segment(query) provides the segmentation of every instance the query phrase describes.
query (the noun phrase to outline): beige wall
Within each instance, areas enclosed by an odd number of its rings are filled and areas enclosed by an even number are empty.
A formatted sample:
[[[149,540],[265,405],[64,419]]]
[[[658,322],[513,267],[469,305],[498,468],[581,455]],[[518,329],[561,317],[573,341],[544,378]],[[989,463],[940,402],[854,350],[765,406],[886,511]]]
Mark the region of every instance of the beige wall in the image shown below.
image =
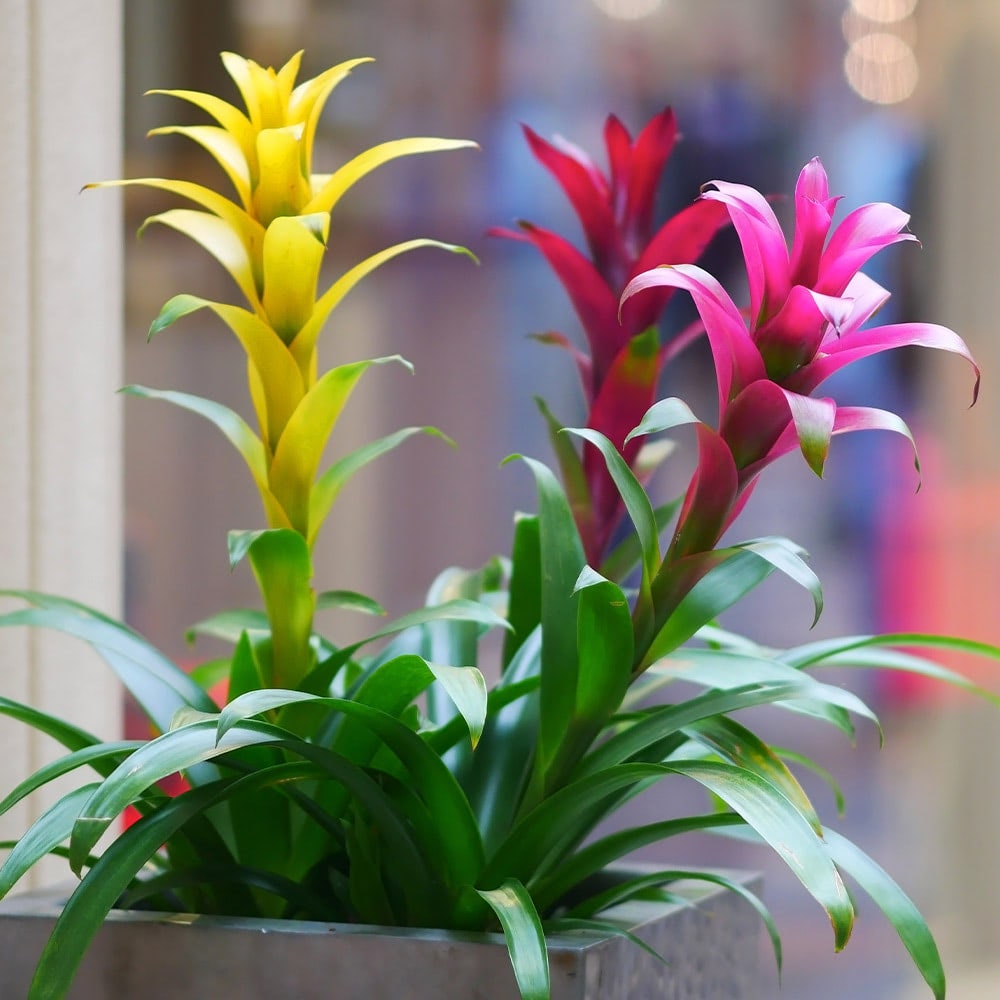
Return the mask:
[[[0,303],[0,404],[4,417],[0,446],[0,586],[46,590],[75,597],[113,614],[120,605],[120,418],[115,389],[120,385],[120,203],[115,193],[79,193],[85,182],[119,175],[120,159],[121,13],[118,0],[0,0],[0,214]],[[0,633],[0,695],[33,704],[104,736],[113,736],[119,728],[120,695],[109,671],[78,644],[17,629]],[[7,719],[0,719],[0,792],[4,793],[55,749],[52,742]],[[40,810],[33,804],[0,819],[0,838],[19,832]]]

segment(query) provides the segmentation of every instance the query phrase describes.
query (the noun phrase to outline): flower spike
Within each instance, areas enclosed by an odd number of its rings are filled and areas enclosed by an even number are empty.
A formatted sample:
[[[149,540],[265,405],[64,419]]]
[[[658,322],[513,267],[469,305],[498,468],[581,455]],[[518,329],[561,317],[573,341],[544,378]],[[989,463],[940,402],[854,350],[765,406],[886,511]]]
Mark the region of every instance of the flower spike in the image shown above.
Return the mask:
[[[832,214],[838,199],[829,195],[828,178],[819,160],[811,160],[801,171],[795,193],[795,225],[792,251],[766,197],[748,186],[717,181],[701,197],[726,207],[742,245],[750,293],[750,309],[748,321],[716,279],[696,266],[659,267],[635,276],[621,297],[623,309],[637,294],[663,288],[688,290],[705,326],[715,363],[719,401],[719,433],[730,449],[739,473],[740,491],[747,491],[765,466],[797,445],[811,468],[821,476],[832,435],[860,430],[888,429],[913,439],[900,417],[864,407],[839,408],[833,398],[816,399],[812,394],[832,374],[856,360],[901,346],[923,346],[948,351],[967,359],[975,372],[974,402],[980,372],[965,342],[952,330],[932,324],[908,323],[870,327],[865,326],[890,295],[859,270],[881,248],[916,238],[903,231],[910,216],[891,205],[876,203],[857,208],[833,229]],[[700,517],[694,508],[681,515]]]
[[[418,137],[388,141],[360,153],[329,175],[313,173],[313,150],[319,117],[330,94],[355,68],[372,60],[365,58],[348,60],[297,84],[303,53],[297,52],[277,71],[229,51],[220,56],[242,99],[243,109],[211,94],[185,90],[150,91],[183,100],[205,112],[217,124],[192,126],[176,125],[154,129],[151,135],[180,134],[200,145],[217,161],[234,187],[234,199],[188,180],[145,178],[106,182],[90,186],[144,185],[184,198],[197,208],[172,208],[148,218],[144,224],[160,223],[183,233],[211,254],[233,278],[248,308],[179,294],[166,303],[150,330],[156,334],[191,312],[209,307],[233,331],[246,353],[249,392],[258,423],[259,442],[267,461],[267,477],[253,470],[271,528],[292,527],[313,543],[318,525],[310,523],[309,511],[321,507],[310,502],[319,457],[297,427],[304,413],[323,412],[324,441],[362,368],[346,366],[324,376],[318,370],[317,347],[320,332],[336,305],[359,280],[381,264],[412,248],[432,246],[455,252],[462,248],[426,239],[411,240],[372,254],[320,293],[317,285],[330,231],[330,214],[339,199],[360,179],[387,162],[404,156],[475,146],[469,141]],[[301,450],[309,450],[309,460],[295,464]],[[229,416],[218,417],[228,427],[233,423]],[[243,447],[244,457],[259,449]]]
[[[579,218],[588,252],[584,253],[562,236],[523,220],[517,230],[494,228],[489,233],[533,244],[548,262],[568,295],[581,326],[589,354],[571,347],[589,410],[587,426],[610,437],[640,479],[648,479],[651,469],[637,467],[639,445],[625,446],[626,435],[652,403],[664,360],[671,355],[671,343],[659,347],[655,327],[674,290],[665,286],[619,308],[619,299],[630,280],[659,264],[687,264],[697,259],[728,219],[725,207],[702,198],[653,229],[655,194],[678,133],[673,111],[667,107],[645,124],[635,141],[619,118],[609,115],[603,128],[609,170],[606,174],[584,151],[562,139],[547,141],[525,125],[523,131],[533,155],[555,178]],[[601,454],[586,440],[582,446],[589,498],[574,505],[590,563],[598,566],[624,509]],[[561,333],[549,332],[541,339],[567,348],[572,342]],[[681,345],[691,339],[686,333]]]

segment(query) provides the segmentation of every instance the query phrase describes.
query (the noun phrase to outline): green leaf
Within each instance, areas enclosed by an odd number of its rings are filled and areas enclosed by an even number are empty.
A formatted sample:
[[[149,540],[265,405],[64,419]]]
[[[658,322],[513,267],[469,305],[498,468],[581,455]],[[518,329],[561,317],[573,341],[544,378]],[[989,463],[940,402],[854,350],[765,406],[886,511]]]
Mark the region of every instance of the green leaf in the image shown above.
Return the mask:
[[[844,817],[846,804],[844,795],[838,781],[829,771],[807,756],[791,749],[771,746],[771,748],[778,757],[798,765],[818,776],[828,785],[834,797],[838,817]]]
[[[823,607],[823,596],[821,584],[817,576],[804,560],[805,550],[787,538],[771,536],[740,543],[735,547],[751,550],[769,562],[776,568],[808,591],[813,598],[814,604],[814,612],[813,627],[819,621]]]
[[[315,776],[315,768],[304,769],[302,765],[285,765],[285,770],[253,774],[237,779],[225,779],[186,792],[164,803],[157,811],[121,833],[97,860],[63,907],[41,955],[27,1000],[59,1000],[66,995],[84,954],[113,906],[143,866],[180,828],[233,791],[290,779],[293,773],[302,777]]]
[[[737,602],[769,576],[776,569],[773,563],[750,549],[730,547],[688,557],[668,568],[668,573],[683,574],[687,565],[709,567],[698,575],[697,582],[687,591],[663,623],[640,663],[640,671],[677,648],[690,638],[701,628]],[[667,578],[661,574],[653,584],[655,593],[658,582],[662,589],[671,590],[666,585]]]
[[[583,777],[558,789],[521,817],[505,834],[504,839],[492,855],[480,881],[487,882],[501,878],[506,874],[526,881],[540,877],[548,870],[558,868],[565,848],[577,845],[605,814],[594,817],[594,806],[607,801],[615,792],[657,779],[668,773],[661,764],[628,763],[614,766]]]
[[[270,655],[266,657],[266,665],[262,663],[258,651],[262,645],[270,646],[270,638],[258,636],[253,640],[248,632],[243,632],[236,644],[230,663],[227,699],[231,700],[245,693],[266,686],[267,680],[271,675]]]
[[[938,950],[927,924],[911,900],[882,868],[854,844],[835,831],[827,829],[824,834],[834,861],[857,882],[879,907],[895,929],[918,969],[937,1000],[945,1000],[945,977]]]
[[[790,681],[745,684],[728,690],[711,690],[677,704],[653,709],[644,717],[609,738],[583,758],[576,772],[577,778],[595,774],[629,759],[668,736],[700,720],[758,705],[772,703],[791,697],[807,689],[808,685]]]
[[[665,959],[645,941],[626,927],[611,920],[588,919],[565,917],[561,917],[547,921],[544,926],[548,934],[582,933],[597,936],[602,939],[612,936],[620,937],[628,941],[662,963],[667,964]]]
[[[83,955],[116,901],[146,861],[160,846],[172,830],[198,811],[202,802],[212,801],[218,792],[214,786],[206,786],[173,801],[143,824],[136,824],[111,844],[66,902],[42,952],[28,996],[29,1000],[60,1000],[67,992]]]
[[[326,693],[329,689],[333,679],[339,669],[352,658],[357,651],[371,642],[436,621],[450,621],[475,623],[485,628],[498,627],[509,628],[509,623],[485,604],[465,599],[456,599],[436,606],[421,608],[400,617],[387,626],[352,644],[335,651],[331,651],[301,687],[315,693]],[[422,641],[419,648],[424,649]]]
[[[488,690],[487,706],[487,731],[497,714],[507,706],[538,691],[539,679],[536,675],[527,677],[519,681],[496,685],[493,689]],[[460,743],[467,734],[467,728],[462,718],[456,715],[440,726],[432,727],[422,727],[418,730],[425,741],[431,747],[441,756],[445,756],[448,750]],[[485,755],[477,754],[473,760]]]
[[[263,688],[250,690],[231,700],[219,714],[217,718],[216,744],[220,742],[228,732],[240,723],[255,716],[262,715],[292,704],[318,701],[317,696],[304,692],[292,690],[271,688]]]
[[[546,787],[550,789],[560,784],[575,767],[618,707],[628,687],[631,676],[633,648],[633,632],[631,611],[626,596],[617,585],[606,580],[589,567],[585,567],[577,583],[579,598],[577,625],[578,673],[572,716],[567,724],[562,741],[545,777]]]
[[[557,461],[562,481],[575,521],[582,529],[592,527],[594,521],[593,502],[589,485],[580,455],[570,438],[563,433],[564,427],[554,416],[543,399],[535,396],[535,401],[546,423],[549,439]]]
[[[502,926],[522,1000],[549,1000],[550,990],[548,959],[543,928],[530,896],[521,883],[515,879],[507,879],[497,889],[475,891],[493,910]]]
[[[640,541],[644,569],[651,579],[660,564],[659,532],[654,511],[646,492],[614,444],[604,434],[589,428],[568,428],[567,432],[587,440],[599,450],[634,525]]]
[[[709,830],[719,827],[746,824],[742,817],[732,812],[714,812],[709,814],[682,817],[618,830],[591,842],[566,859],[555,869],[541,878],[529,882],[533,897],[542,912],[549,911],[577,886],[632,852],[681,834]]]
[[[225,681],[229,675],[231,666],[231,658],[221,657],[199,663],[199,664],[191,669],[189,676],[205,690],[208,691]]]
[[[996,704],[1000,704],[999,696],[976,685],[960,674],[945,668],[933,661],[892,647],[939,648],[1000,661],[1000,647],[955,637],[917,633],[890,633],[890,634],[846,637],[819,641],[790,649],[781,655],[781,659],[800,669],[821,666],[856,667],[897,670],[923,676],[965,689]]]
[[[354,591],[344,590],[333,590],[316,594],[316,610],[339,609],[353,610],[376,616],[385,616],[387,612],[377,601],[365,595]]]
[[[292,828],[292,804],[279,788],[258,788],[248,792],[231,794],[227,803],[230,815],[234,852],[240,866],[274,872],[282,871],[293,851]],[[239,764],[249,772],[261,772],[283,765],[284,759],[278,751],[269,747],[250,747],[238,753]],[[279,917],[281,913],[280,901],[273,898],[260,900],[261,915]],[[233,878],[221,881],[234,882]]]
[[[3,590],[0,596],[20,598],[33,606],[0,615],[0,627],[17,625],[50,628],[84,640],[105,660],[157,728],[166,731],[175,712],[185,706],[212,713],[217,708],[205,691],[184,672],[135,632],[123,624],[77,602],[29,590]]]
[[[730,650],[703,649],[686,647],[651,665],[649,673],[715,688],[729,689],[749,683],[799,683],[806,679],[800,694],[779,702],[781,707],[822,719],[836,725],[853,738],[854,730],[846,713],[851,712],[871,721],[877,728],[881,739],[882,731],[877,716],[856,694],[835,685],[815,681],[815,688],[809,683],[814,678],[779,659]]]
[[[264,444],[245,421],[233,410],[212,400],[176,391],[158,390],[138,385],[129,385],[118,391],[139,398],[165,401],[199,415],[213,423],[238,451],[243,458],[256,484],[270,523],[285,526],[290,526],[286,515],[270,489],[268,481],[268,462]]]
[[[265,612],[258,609],[230,609],[211,616],[196,623],[185,632],[186,642],[193,643],[197,635],[207,635],[234,644],[238,642],[243,632],[257,633],[269,633],[269,624]]]
[[[312,669],[314,657],[310,643],[315,598],[311,586],[312,562],[308,544],[299,532],[288,529],[270,529],[262,532],[229,532],[230,564],[235,565],[244,555],[248,556],[264,601],[271,632],[271,676],[266,679],[269,686],[296,688]]]
[[[75,726],[47,713],[8,699],[0,697],[0,714],[24,723],[56,740],[72,752],[99,745],[103,742],[97,737]]]
[[[358,471],[377,458],[393,450],[408,439],[418,434],[425,434],[439,438],[453,446],[452,440],[434,427],[425,426],[406,428],[359,447],[330,466],[314,483],[309,504],[309,543],[314,542],[320,528],[342,489]]]
[[[432,683],[438,681],[453,700],[469,730],[473,743],[478,742],[486,718],[487,692],[485,680],[476,668],[447,666],[432,664],[415,655],[403,655],[381,664],[369,675],[353,695],[352,700],[395,717]],[[280,689],[252,690],[231,701],[219,715],[218,727],[220,739],[231,728],[242,720],[296,703],[328,704],[328,700],[309,693]],[[361,741],[369,746],[367,751],[358,753],[356,726],[349,726],[355,731],[353,739],[339,734],[333,747],[356,762],[367,762],[378,745],[378,739],[369,735]]]
[[[205,720],[172,730],[144,744],[117,767],[93,793],[75,825],[70,845],[70,865],[78,875],[84,858],[97,844],[104,832],[127,807],[141,797],[147,789],[167,777],[233,749],[251,745],[272,742],[276,739],[275,730],[255,724],[229,736],[224,746],[215,742],[215,720]]]
[[[633,642],[630,610],[627,598],[622,589],[586,566],[578,581],[576,589],[580,596],[577,633],[580,660],[575,709],[576,718],[604,722],[618,706],[630,680]]]
[[[105,777],[110,774],[125,756],[142,745],[142,741],[116,741],[85,746],[67,755],[42,765],[27,778],[18,784],[0,803],[0,815],[4,814],[19,802],[42,786],[80,767],[89,765],[99,774]],[[0,713],[4,707],[0,704]]]
[[[536,746],[539,707],[537,691],[540,670],[541,630],[536,627],[521,644],[497,684],[490,693],[488,715],[482,738],[462,781],[479,826],[487,850],[492,851],[507,834],[520,805],[533,763]],[[519,691],[524,687],[527,691],[508,703],[501,703],[504,695],[510,690]]]
[[[271,489],[288,515],[291,525],[306,538],[315,537],[309,522],[312,489],[324,448],[345,404],[363,373],[372,365],[397,362],[409,368],[409,363],[397,355],[343,365],[330,370],[320,377],[295,408],[275,446],[270,472]]]
[[[519,456],[529,467],[534,477],[538,495],[542,581],[541,603],[542,644],[541,661],[540,716],[536,769],[540,775],[546,773],[562,744],[564,735],[573,715],[578,678],[578,657],[576,628],[579,599],[574,587],[585,564],[584,553],[570,507],[559,483],[547,467],[534,459]]]
[[[0,899],[7,895],[21,877],[46,855],[69,838],[74,824],[85,803],[96,787],[97,782],[78,787],[64,795],[53,805],[46,810],[19,839],[0,868]]]
[[[511,628],[504,637],[502,663],[505,671],[520,647],[539,624],[541,619],[541,565],[539,524],[537,516],[519,514],[515,516],[511,563],[511,575],[508,604],[508,618]]]
[[[358,919],[364,922],[389,925],[398,923],[406,916],[397,913],[386,884],[385,874],[380,865],[378,854],[379,846],[377,837],[373,837],[367,829],[364,817],[355,813],[352,822],[346,824],[346,849],[349,862],[347,873],[348,890],[351,909]]]
[[[434,663],[473,666],[478,662],[479,627],[474,623],[445,620],[427,623],[422,629],[425,635],[427,660]],[[439,605],[450,599],[481,600],[493,581],[486,580],[491,573],[490,567],[475,571],[452,567],[441,572],[431,585],[425,603],[430,606]],[[441,684],[428,689],[425,703],[426,715],[432,724],[441,725],[456,713],[456,704]],[[449,765],[456,771],[458,751],[449,760]],[[473,739],[478,743],[478,733]],[[482,702],[485,708],[485,694]]]
[[[499,627],[506,629],[510,627],[508,622],[488,606],[480,602],[459,598],[430,607],[421,608],[397,618],[390,626],[369,636],[352,649],[356,649],[376,639],[383,638],[408,628],[438,621],[454,621],[475,623],[486,628]]]
[[[750,730],[729,718],[719,715],[700,720],[684,728],[684,733],[731,762],[758,775],[772,784],[788,798],[808,821],[817,833],[822,833],[822,825],[813,805],[797,780],[768,745]]]
[[[87,854],[122,810],[142,795],[145,789],[178,770],[182,772],[193,765],[245,747],[271,745],[291,752],[319,766],[328,778],[347,787],[353,796],[368,811],[385,841],[391,864],[408,873],[402,884],[414,909],[437,892],[426,869],[426,862],[391,802],[364,769],[329,750],[293,737],[289,732],[264,723],[245,721],[227,732],[220,742],[216,743],[217,723],[205,720],[168,733],[142,746],[94,792],[74,827],[70,845],[70,863],[77,872]],[[416,735],[395,720],[384,717],[365,706],[340,701],[336,708],[357,715],[367,714],[382,737],[393,746],[403,741],[400,755],[426,779],[423,770],[438,768],[422,786],[429,785],[432,801],[428,805],[441,809],[442,821],[452,822],[456,840],[455,866],[463,865],[476,854],[477,842],[469,836],[470,828],[463,820],[459,795],[453,794],[446,769]],[[272,767],[255,772],[262,777],[281,769]],[[429,765],[427,754],[435,758]]]
[[[483,862],[483,849],[480,836],[469,804],[454,778],[437,754],[416,734],[396,718],[377,708],[359,701],[306,695],[301,692],[269,690],[249,693],[230,703],[218,721],[221,728],[224,715],[228,726],[220,740],[219,746],[240,726],[239,722],[229,725],[230,720],[238,720],[288,704],[310,702],[342,712],[353,722],[365,727],[374,736],[362,747],[356,738],[339,738],[335,746],[337,756],[358,764],[367,764],[380,745],[385,744],[400,761],[411,777],[414,787],[440,824],[439,836],[450,844],[449,859],[455,884],[474,880]],[[294,752],[301,752],[297,746],[291,746]]]
[[[745,819],[782,859],[828,914],[834,931],[836,949],[841,950],[850,938],[855,912],[850,897],[833,862],[828,845],[818,836],[798,809],[771,783],[753,773],[726,763],[702,762],[680,762],[670,766],[698,781]]]
[[[684,425],[701,423],[683,400],[672,397],[657,402],[647,411],[639,425],[629,433],[625,440],[626,444],[636,437],[660,432]]]
[[[427,665],[436,680],[447,694],[468,726],[471,743],[473,749],[477,746],[482,735],[487,715],[487,685],[481,672],[475,667],[452,666],[428,662]]]
[[[203,864],[190,869],[166,871],[156,876],[140,880],[122,895],[117,908],[130,909],[161,893],[173,893],[186,887],[234,883],[270,894],[283,903],[282,912],[298,919],[327,920],[335,919],[331,912],[330,902],[307,888],[279,874],[238,864]],[[253,796],[262,790],[256,789]]]
[[[317,764],[324,770],[329,781],[347,787],[354,801],[367,815],[369,837],[379,842],[382,861],[386,876],[399,886],[408,912],[417,920],[420,914],[429,914],[422,919],[440,919],[438,915],[446,904],[439,874],[432,870],[429,863],[437,854],[417,841],[415,832],[391,797],[364,769],[345,760],[338,754],[303,741],[279,745]],[[301,869],[294,848],[288,861],[296,875]],[[474,851],[475,843],[468,841],[459,845]],[[456,837],[461,837],[467,830],[463,827],[457,827]],[[466,855],[454,859],[456,865],[461,865]],[[398,727],[412,737],[412,733],[397,723]],[[446,821],[452,817],[447,809],[444,813]]]
[[[780,936],[770,912],[757,895],[746,887],[719,872],[687,869],[652,872],[617,882],[608,889],[589,898],[571,909],[567,915],[572,918],[588,918],[610,907],[633,898],[647,888],[661,886],[672,882],[694,880],[722,886],[747,901],[758,914],[765,925],[771,942],[779,975],[782,967],[782,948]]]
[[[634,645],[643,650],[653,637],[655,614],[651,583],[661,564],[659,541],[659,527],[656,516],[646,492],[633,471],[615,446],[606,436],[592,429],[570,429],[573,434],[581,436],[599,450],[603,457],[609,473],[635,527],[640,549],[642,570],[637,598],[632,616],[634,623]],[[629,349],[637,348],[641,341],[649,343],[639,351],[643,355],[648,347],[655,351],[656,333],[651,327],[647,332],[633,339]]]
[[[639,562],[642,557],[641,547],[638,534],[630,533],[608,554],[600,568],[601,574],[613,581],[622,581]],[[683,498],[679,498],[653,509],[657,533],[662,533],[675,517]]]

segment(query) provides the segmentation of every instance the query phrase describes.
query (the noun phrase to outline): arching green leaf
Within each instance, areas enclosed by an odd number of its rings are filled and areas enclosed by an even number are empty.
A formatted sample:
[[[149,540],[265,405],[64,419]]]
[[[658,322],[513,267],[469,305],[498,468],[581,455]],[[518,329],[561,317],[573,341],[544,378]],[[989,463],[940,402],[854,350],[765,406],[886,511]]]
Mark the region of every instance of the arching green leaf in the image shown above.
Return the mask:
[[[522,1000],[549,1000],[550,990],[548,959],[543,928],[530,896],[521,883],[515,879],[509,879],[496,889],[476,891],[495,913],[502,927]]]

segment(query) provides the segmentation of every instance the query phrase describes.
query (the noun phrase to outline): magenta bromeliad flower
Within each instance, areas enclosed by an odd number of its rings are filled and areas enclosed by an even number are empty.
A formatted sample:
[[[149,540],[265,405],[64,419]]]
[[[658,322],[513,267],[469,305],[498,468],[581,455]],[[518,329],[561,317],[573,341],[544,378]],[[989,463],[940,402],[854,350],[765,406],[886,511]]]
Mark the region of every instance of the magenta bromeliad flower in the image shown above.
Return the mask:
[[[548,332],[538,339],[570,349],[576,362],[588,408],[586,425],[606,435],[635,468],[640,442],[625,443],[626,436],[653,402],[662,366],[691,336],[687,333],[661,346],[655,326],[674,289],[664,285],[619,310],[620,296],[633,277],[659,264],[686,264],[696,260],[727,218],[726,206],[707,199],[699,199],[654,230],[655,197],[663,170],[678,136],[674,114],[669,107],[653,117],[634,140],[616,116],[607,117],[604,134],[610,172],[605,174],[583,151],[562,140],[550,144],[525,125],[524,132],[534,156],[554,175],[580,220],[590,256],[585,255],[564,237],[528,222],[520,222],[518,231],[495,227],[490,233],[532,243],[546,258],[568,294],[584,332],[589,353],[575,348],[565,334]],[[588,560],[598,566],[624,508],[600,454],[590,444],[583,444],[583,469],[568,470],[566,445],[557,447]]]
[[[890,294],[859,270],[881,248],[916,238],[904,230],[910,216],[890,204],[872,203],[853,210],[833,229],[831,220],[838,199],[830,197],[826,172],[817,157],[804,166],[795,189],[795,226],[791,249],[770,204],[760,192],[743,185],[714,181],[701,198],[725,206],[740,240],[746,264],[750,298],[749,321],[714,277],[695,265],[659,266],[635,277],[623,292],[623,305],[645,290],[684,289],[692,295],[709,340],[717,374],[719,402],[718,434],[728,447],[707,447],[706,433],[699,435],[700,456],[696,482],[703,484],[698,502],[685,503],[671,553],[677,558],[711,546],[744,503],[761,469],[798,446],[812,469],[821,476],[833,434],[870,429],[892,430],[911,437],[905,423],[894,413],[869,407],[838,407],[834,399],[811,395],[830,375],[859,359],[897,347],[916,345],[949,351],[965,357],[975,369],[977,394],[979,370],[963,340],[949,328],[929,323],[906,323],[865,327]],[[705,496],[706,481],[729,484]]]

